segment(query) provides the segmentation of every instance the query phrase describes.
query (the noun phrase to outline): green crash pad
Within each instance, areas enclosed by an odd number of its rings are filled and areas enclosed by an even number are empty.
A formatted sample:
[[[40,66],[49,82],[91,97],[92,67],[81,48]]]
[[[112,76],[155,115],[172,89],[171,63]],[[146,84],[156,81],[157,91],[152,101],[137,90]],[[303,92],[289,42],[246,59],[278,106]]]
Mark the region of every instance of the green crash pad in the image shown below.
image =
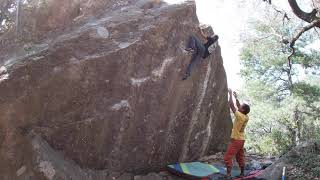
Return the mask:
[[[180,163],[169,165],[167,167],[168,170],[178,176],[185,177],[191,179],[209,179],[210,176],[216,173],[220,173],[219,169],[218,169],[212,165],[204,163],[198,162],[191,162],[189,163]]]
[[[241,171],[238,166],[233,166],[231,172],[231,176],[233,177],[237,177],[240,173]],[[220,174],[226,174],[226,167],[222,165],[218,164],[213,164],[213,166],[217,169],[218,169]],[[245,176],[249,174],[250,171],[246,170],[245,169],[244,175],[245,173]]]

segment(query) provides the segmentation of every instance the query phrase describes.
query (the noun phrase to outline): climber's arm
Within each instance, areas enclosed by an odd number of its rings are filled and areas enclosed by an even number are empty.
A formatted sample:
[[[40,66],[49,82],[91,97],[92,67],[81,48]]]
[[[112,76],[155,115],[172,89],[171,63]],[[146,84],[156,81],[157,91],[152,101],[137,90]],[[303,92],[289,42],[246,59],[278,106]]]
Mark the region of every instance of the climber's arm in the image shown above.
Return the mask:
[[[236,105],[239,110],[240,107],[240,103],[237,97],[237,94],[234,90],[233,94],[236,100]]]
[[[231,89],[227,90],[229,91],[229,104],[230,108],[234,114],[236,111],[236,109],[234,105],[233,98],[232,90]]]
[[[200,33],[203,38],[207,40],[207,36],[206,36],[201,28],[202,27],[199,27]]]

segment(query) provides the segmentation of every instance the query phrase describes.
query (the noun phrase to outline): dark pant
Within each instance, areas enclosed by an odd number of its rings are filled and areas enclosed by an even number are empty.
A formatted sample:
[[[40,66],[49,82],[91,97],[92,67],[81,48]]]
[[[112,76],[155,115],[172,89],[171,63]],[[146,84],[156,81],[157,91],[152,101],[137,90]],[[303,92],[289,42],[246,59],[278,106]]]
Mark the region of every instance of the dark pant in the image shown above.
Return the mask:
[[[190,75],[191,74],[191,70],[194,65],[203,57],[205,50],[205,48],[201,41],[195,36],[193,35],[191,36],[190,36],[187,48],[192,48],[194,50],[194,54],[193,52],[191,60],[187,68],[186,74]]]
[[[227,167],[232,167],[232,159],[235,155],[240,168],[244,168],[245,164],[244,157],[244,140],[236,140],[232,139],[230,144],[228,146],[227,151],[224,156],[224,160]]]

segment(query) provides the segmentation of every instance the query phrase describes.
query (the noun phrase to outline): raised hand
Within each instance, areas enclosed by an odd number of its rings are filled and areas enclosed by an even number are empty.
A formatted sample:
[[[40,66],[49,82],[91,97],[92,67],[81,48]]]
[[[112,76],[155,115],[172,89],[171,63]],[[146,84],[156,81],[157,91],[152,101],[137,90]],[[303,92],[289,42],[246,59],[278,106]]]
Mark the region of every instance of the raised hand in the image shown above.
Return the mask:
[[[236,99],[237,99],[237,94],[234,90],[233,94]]]

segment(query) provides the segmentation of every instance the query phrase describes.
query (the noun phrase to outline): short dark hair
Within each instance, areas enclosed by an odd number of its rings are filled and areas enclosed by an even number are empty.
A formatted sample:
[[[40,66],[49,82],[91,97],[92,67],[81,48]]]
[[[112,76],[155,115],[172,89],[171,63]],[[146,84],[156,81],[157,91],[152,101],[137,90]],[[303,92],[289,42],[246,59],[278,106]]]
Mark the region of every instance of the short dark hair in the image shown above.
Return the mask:
[[[242,107],[243,105],[243,110],[244,112],[242,113],[248,114],[250,111],[250,106],[248,104],[244,103],[243,103]]]

